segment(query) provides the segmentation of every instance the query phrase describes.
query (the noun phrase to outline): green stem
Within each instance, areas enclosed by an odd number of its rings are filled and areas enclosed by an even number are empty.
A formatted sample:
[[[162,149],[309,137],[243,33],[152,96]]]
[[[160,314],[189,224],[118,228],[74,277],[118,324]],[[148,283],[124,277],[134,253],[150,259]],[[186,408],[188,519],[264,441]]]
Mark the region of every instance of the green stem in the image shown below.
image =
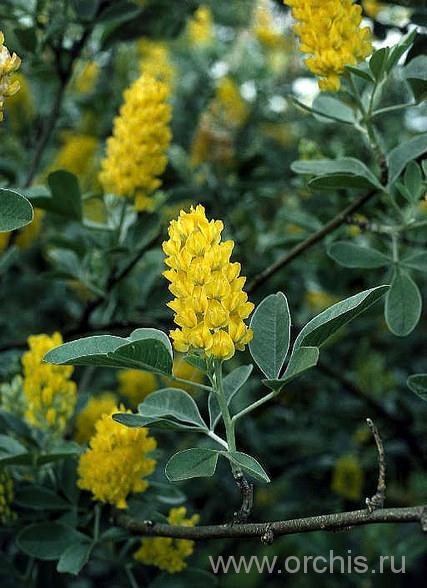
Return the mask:
[[[240,418],[251,412],[260,406],[267,402],[268,402],[279,393],[275,391],[273,391],[268,394],[239,412],[234,415],[232,419],[233,423],[237,422]]]
[[[99,541],[100,529],[100,520],[102,508],[100,504],[98,502],[95,506],[94,524],[93,537],[95,542]]]
[[[223,387],[222,366],[222,362],[218,360],[214,360],[213,369],[213,376],[212,380],[213,384],[213,389],[219,404],[225,428],[227,443],[230,451],[236,451],[235,433],[234,426],[230,413],[227,402],[225,398]],[[232,465],[233,473],[236,468]]]
[[[211,387],[203,384],[192,381],[187,380],[173,375],[172,374],[167,376],[167,378],[176,382],[184,384],[198,388],[205,391],[209,392],[213,391]]]

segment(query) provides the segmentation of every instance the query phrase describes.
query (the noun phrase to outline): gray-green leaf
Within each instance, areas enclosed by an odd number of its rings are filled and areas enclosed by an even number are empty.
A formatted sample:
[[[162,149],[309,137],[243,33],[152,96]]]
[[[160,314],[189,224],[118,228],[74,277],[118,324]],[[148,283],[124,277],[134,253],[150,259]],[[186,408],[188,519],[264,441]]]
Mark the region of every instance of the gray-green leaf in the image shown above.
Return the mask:
[[[421,398],[427,402],[427,374],[423,373],[424,374],[414,374],[410,376],[407,380],[407,384],[409,388]]]
[[[252,356],[257,365],[266,376],[271,379],[277,378],[285,360],[289,347],[291,318],[286,297],[281,291],[276,294],[272,294],[266,297],[257,307],[252,317],[250,325],[253,331],[253,339],[249,344],[249,348]]]
[[[262,482],[270,482],[270,478],[263,468],[256,459],[251,456],[241,452],[235,451],[231,451],[227,452],[222,452],[223,456],[230,460],[230,462],[238,466],[246,472],[256,480]]]
[[[14,190],[2,188],[0,190],[0,232],[6,232],[18,229],[31,223],[33,216],[33,209],[29,201],[21,194]]]
[[[385,320],[391,332],[396,335],[402,337],[406,336],[412,332],[418,323],[421,315],[422,307],[422,298],[418,287],[411,277],[405,272],[399,269],[395,272],[389,292],[387,294],[385,302]]]
[[[365,247],[355,244],[343,241],[338,241],[331,244],[328,249],[328,255],[338,263],[344,267],[370,269],[379,268],[388,265],[391,261],[391,259],[376,249]]]
[[[211,477],[215,472],[220,452],[211,449],[197,448],[192,448],[177,453],[170,458],[165,468],[165,475],[171,481],[177,481],[200,477]]]

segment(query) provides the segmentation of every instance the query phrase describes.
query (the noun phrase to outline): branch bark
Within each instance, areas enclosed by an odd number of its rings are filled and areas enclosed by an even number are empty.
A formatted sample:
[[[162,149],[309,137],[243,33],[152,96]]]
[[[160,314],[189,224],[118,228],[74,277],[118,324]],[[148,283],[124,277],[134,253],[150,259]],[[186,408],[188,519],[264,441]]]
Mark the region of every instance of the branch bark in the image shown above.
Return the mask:
[[[344,530],[350,527],[383,523],[407,523],[416,522],[420,523],[422,531],[427,531],[427,505],[406,508],[399,508],[377,509],[371,513],[367,510],[360,510],[295,519],[271,522],[224,525],[208,525],[192,527],[176,526],[148,521],[137,521],[122,513],[115,513],[115,523],[134,534],[152,537],[159,536],[195,540],[194,541],[229,538],[263,538],[267,532],[275,537],[317,531],[327,531]]]
[[[281,257],[253,278],[246,290],[248,294],[252,294],[256,290],[270,277],[313,246],[324,239],[328,235],[342,225],[346,223],[348,217],[353,214],[376,195],[378,192],[375,188],[361,196],[340,212],[330,221],[320,229],[305,240],[297,245],[286,254]]]

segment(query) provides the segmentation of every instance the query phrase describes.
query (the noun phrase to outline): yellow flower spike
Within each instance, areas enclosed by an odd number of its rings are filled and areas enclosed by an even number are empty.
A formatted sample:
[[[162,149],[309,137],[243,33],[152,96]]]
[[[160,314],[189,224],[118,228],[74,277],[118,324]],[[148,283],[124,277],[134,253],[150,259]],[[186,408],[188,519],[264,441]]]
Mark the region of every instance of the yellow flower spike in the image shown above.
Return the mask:
[[[185,539],[177,539],[162,537],[154,538],[143,538],[139,549],[135,552],[134,557],[137,561],[147,565],[152,565],[171,574],[179,572],[187,567],[185,559],[193,553],[194,547],[194,541]],[[199,521],[200,516],[196,514],[189,518],[186,518],[187,511],[185,507],[172,508],[169,513],[168,519],[169,525],[176,525],[194,527]]]
[[[167,256],[164,263],[173,269],[163,272],[170,283],[169,289],[176,298],[167,305],[175,312],[174,321],[180,328],[170,332],[176,351],[186,352],[191,349],[203,351],[206,356],[221,359],[228,359],[232,357],[236,347],[241,351],[250,340],[253,333],[242,320],[248,318],[254,307],[247,299],[247,295],[242,291],[245,281],[245,277],[239,277],[240,263],[230,262],[230,257],[234,247],[233,241],[221,242],[222,222],[206,219],[204,206],[191,207],[189,212],[181,211],[178,220],[172,220],[169,227],[169,240],[163,244],[163,249]]]
[[[11,55],[8,49],[4,44],[4,35],[0,30],[0,121],[2,121],[4,117],[3,112],[4,99],[14,95],[19,91],[20,87],[19,81],[11,79],[12,74],[19,69],[21,62],[20,58],[14,53]]]
[[[166,152],[172,139],[169,124],[171,116],[171,108],[167,102],[169,94],[169,85],[146,74],[142,74],[124,93],[124,102],[120,110],[120,114],[114,119],[112,136],[107,140],[106,156],[101,164],[100,181],[106,191],[110,191],[121,197],[134,198],[136,210],[146,210],[151,202],[150,196],[161,184],[159,177],[163,172],[167,164]]]
[[[95,432],[96,423],[104,414],[110,414],[117,404],[117,400],[115,394],[108,392],[90,398],[85,406],[79,413],[76,418],[76,429],[74,437],[79,444],[83,444],[89,441],[92,436]]]
[[[207,45],[211,42],[213,35],[213,30],[212,15],[209,7],[204,5],[200,5],[188,23],[188,35],[190,44],[197,46],[202,46]]]
[[[371,35],[368,27],[360,28],[362,17],[362,8],[351,0],[282,0],[292,8],[292,14],[297,22],[294,29],[300,40],[300,51],[311,55],[305,62],[310,71],[319,77],[319,88],[323,91],[329,91],[334,92],[340,90],[340,77],[344,72],[345,65],[355,65],[366,58],[372,52]]]
[[[171,62],[169,49],[165,42],[157,41],[147,38],[141,38],[137,43],[137,48],[141,58],[139,67],[141,75],[145,74],[154,78],[162,81],[170,86],[173,84],[176,73],[175,68]]]
[[[35,428],[56,436],[61,436],[65,431],[66,426],[74,411],[77,397],[76,383],[69,381],[74,370],[73,366],[60,366],[44,363],[43,358],[49,350],[62,344],[62,336],[57,332],[51,337],[45,334],[30,336],[28,342],[30,348],[22,357],[23,373],[24,377],[23,384],[24,395],[26,400],[25,420]]]
[[[78,469],[78,488],[92,492],[93,499],[114,505],[121,510],[127,507],[127,496],[133,492],[144,492],[148,486],[148,481],[141,479],[150,475],[155,469],[156,460],[150,458],[145,455],[156,449],[156,440],[148,435],[149,431],[145,428],[137,429],[130,429],[112,420],[111,416],[118,412],[128,412],[122,406],[113,408],[108,414],[104,414],[97,422],[95,426],[95,433],[90,440],[88,450],[80,457]]]

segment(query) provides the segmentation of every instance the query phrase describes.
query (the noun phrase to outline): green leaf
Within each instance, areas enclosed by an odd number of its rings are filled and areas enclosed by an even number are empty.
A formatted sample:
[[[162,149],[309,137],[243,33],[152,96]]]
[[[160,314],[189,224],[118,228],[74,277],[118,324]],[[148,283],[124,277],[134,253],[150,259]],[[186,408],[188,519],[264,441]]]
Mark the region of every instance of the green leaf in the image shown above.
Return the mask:
[[[415,374],[410,376],[407,380],[407,384],[409,388],[421,398],[427,402],[427,374]]]
[[[343,241],[336,241],[330,245],[327,251],[328,255],[336,262],[345,267],[371,269],[383,267],[391,263],[391,259],[376,249],[360,246],[355,244]]]
[[[411,277],[404,271],[398,269],[394,275],[389,292],[387,294],[385,302],[385,320],[391,332],[397,336],[401,337],[406,336],[412,332],[418,323],[421,315],[422,307],[422,298],[418,287]]]
[[[48,183],[50,190],[50,197],[41,196],[32,198],[33,204],[37,207],[60,215],[72,220],[82,221],[82,206],[80,189],[77,177],[73,174],[64,170],[58,170],[48,175]]]
[[[223,383],[224,396],[228,406],[236,394],[238,392],[248,379],[253,369],[253,364],[237,367],[224,378]],[[210,419],[210,427],[212,431],[215,428],[220,419],[221,413],[219,405],[214,393],[212,391],[209,396],[208,404]]]
[[[326,176],[330,182],[334,177],[337,184],[346,188],[349,181],[353,183],[349,187],[372,187],[381,190],[382,186],[376,177],[367,166],[360,161],[354,158],[348,157],[334,160],[323,159],[321,160],[300,160],[294,161],[291,165],[291,169],[298,174],[305,174],[317,176],[321,177]]]
[[[271,380],[263,380],[264,384],[273,390],[279,393],[284,386],[305,371],[316,366],[319,358],[319,349],[316,347],[298,347],[300,348],[294,349],[289,361],[287,368],[281,379]]]
[[[403,75],[406,79],[414,97],[417,102],[420,102],[424,100],[427,94],[427,57],[424,55],[419,55],[410,61],[410,62],[407,66],[403,68]]]
[[[270,478],[263,468],[256,459],[251,456],[241,452],[235,451],[229,451],[225,452],[221,452],[223,456],[230,460],[230,462],[238,466],[253,477],[256,480],[262,482],[270,482]]]
[[[358,67],[349,65],[346,65],[345,68],[346,69],[356,76],[371,83],[375,81],[373,77],[370,72],[366,69],[362,69],[362,67]]]
[[[66,510],[70,508],[70,504],[65,500],[59,496],[51,489],[36,485],[30,485],[22,488],[18,487],[15,492],[15,502],[21,506],[36,510]]]
[[[403,55],[412,45],[416,37],[417,33],[416,29],[414,29],[404,37],[402,37],[398,43],[391,49],[389,56],[387,60],[386,69],[387,72],[390,72],[393,67],[397,64],[399,60]]]
[[[129,368],[145,370],[170,375],[172,370],[171,345],[165,334],[153,329],[139,329],[131,334],[133,340],[107,335],[101,335],[89,337],[66,343],[48,352],[43,360],[49,363],[73,365],[92,365],[101,367]]]
[[[386,65],[388,58],[390,49],[387,47],[383,47],[374,52],[372,56],[369,61],[369,67],[374,77],[377,82],[381,80],[386,70]]]
[[[412,253],[404,257],[400,261],[401,265],[405,266],[407,268],[414,270],[423,272],[427,272],[427,252],[418,252],[416,253]]]
[[[295,342],[294,349],[304,346],[310,346],[320,347],[336,332],[342,327],[366,310],[382,297],[390,287],[385,285],[364,291],[335,304],[322,312],[305,325],[299,334]]]
[[[43,560],[54,560],[59,559],[64,551],[74,542],[87,539],[73,528],[61,523],[55,522],[45,522],[43,523],[36,523],[26,527],[17,535],[16,542],[19,548],[27,555]]]
[[[398,178],[409,162],[416,159],[427,151],[427,132],[416,136],[408,141],[401,143],[390,152],[387,157],[389,172],[389,184],[393,184]]]
[[[0,188],[0,232],[6,232],[18,229],[29,224],[33,219],[33,209],[29,201],[21,194],[14,190]]]
[[[278,377],[286,357],[289,348],[291,319],[287,300],[285,296],[281,291],[276,294],[272,294],[268,296],[257,306],[250,322],[250,326],[253,331],[253,338],[249,344],[249,348],[252,356],[257,365],[266,376],[271,379]]]
[[[184,356],[184,361],[193,367],[194,367],[198,369],[204,373],[207,373],[207,364],[205,359],[199,355],[198,355],[194,353],[190,353],[190,354]]]
[[[175,481],[184,480],[197,477],[211,477],[215,472],[220,452],[211,449],[197,448],[192,448],[177,453],[170,458],[165,468],[165,475],[171,481]]]
[[[18,441],[12,437],[6,435],[0,434],[0,465],[3,465],[16,463],[20,463],[28,458],[28,452],[26,448]]]
[[[420,166],[414,161],[411,161],[406,168],[404,177],[405,185],[409,191],[412,197],[412,202],[417,202],[419,199],[423,191],[423,178]]]
[[[88,561],[94,544],[89,541],[85,541],[83,542],[77,542],[69,545],[61,555],[56,568],[59,573],[69,573],[75,575],[79,574],[80,571]]]
[[[354,124],[356,121],[355,115],[353,109],[337,98],[321,93],[316,98],[313,103],[313,110],[316,117],[322,121],[330,122],[331,120],[338,120],[344,123],[350,124]]]
[[[182,390],[174,388],[164,388],[148,395],[142,403],[138,407],[139,414],[144,417],[173,419],[187,423],[203,429],[208,429],[201,416],[198,408],[193,398],[187,393]]]

